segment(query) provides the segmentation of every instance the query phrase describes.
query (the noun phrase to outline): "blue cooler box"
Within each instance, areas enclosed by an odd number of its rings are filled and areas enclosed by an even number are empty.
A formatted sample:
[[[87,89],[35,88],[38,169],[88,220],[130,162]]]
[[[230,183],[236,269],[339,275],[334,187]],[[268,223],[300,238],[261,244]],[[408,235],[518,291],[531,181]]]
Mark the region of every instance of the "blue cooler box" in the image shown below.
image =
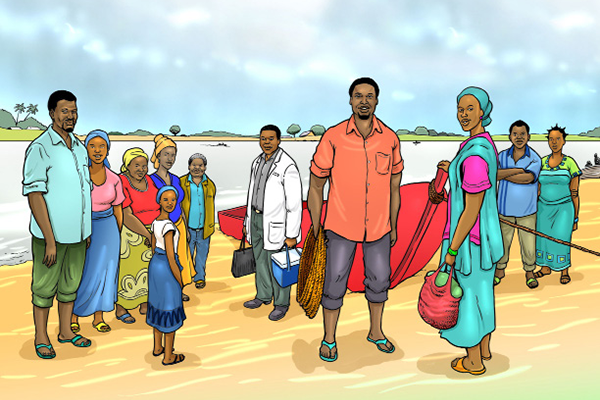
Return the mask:
[[[294,284],[298,281],[299,266],[302,249],[296,248],[288,249],[286,246],[286,249],[272,255],[271,257],[273,274],[278,283],[282,287],[287,287]]]

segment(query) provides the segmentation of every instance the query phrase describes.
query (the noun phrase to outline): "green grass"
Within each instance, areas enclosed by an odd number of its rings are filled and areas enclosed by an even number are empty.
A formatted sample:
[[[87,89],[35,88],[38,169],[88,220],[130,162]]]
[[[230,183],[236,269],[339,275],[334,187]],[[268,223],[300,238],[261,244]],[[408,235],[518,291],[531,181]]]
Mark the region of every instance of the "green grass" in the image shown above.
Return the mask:
[[[12,130],[0,128],[0,141],[31,141],[37,138],[44,130]]]

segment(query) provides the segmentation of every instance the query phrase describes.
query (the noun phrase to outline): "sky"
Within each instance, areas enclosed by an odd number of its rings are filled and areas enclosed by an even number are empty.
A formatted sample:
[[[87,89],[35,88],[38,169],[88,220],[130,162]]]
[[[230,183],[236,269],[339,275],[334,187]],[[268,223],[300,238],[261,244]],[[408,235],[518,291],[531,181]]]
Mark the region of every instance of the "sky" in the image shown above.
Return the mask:
[[[76,132],[82,135],[94,129],[128,132],[140,129],[166,133],[172,124],[180,125],[183,135],[215,129],[246,135],[257,134],[263,125],[274,123],[284,130],[295,122],[305,131],[315,123],[329,127],[351,116],[348,89],[353,79],[368,75],[377,81],[381,89],[376,115],[392,129],[411,129],[421,125],[439,131],[461,132],[456,116],[456,96],[466,86],[480,86],[488,92],[493,104],[491,134],[505,134],[513,120],[524,119],[534,132],[544,132],[555,123],[566,127],[568,133],[579,133],[600,126],[600,33],[600,3],[585,0],[449,1],[318,0],[288,1],[262,0],[183,0],[33,1],[22,0],[0,2],[0,108],[12,111],[16,103],[39,104],[38,120],[48,125],[47,98],[55,89],[68,89],[78,97],[79,119]]]

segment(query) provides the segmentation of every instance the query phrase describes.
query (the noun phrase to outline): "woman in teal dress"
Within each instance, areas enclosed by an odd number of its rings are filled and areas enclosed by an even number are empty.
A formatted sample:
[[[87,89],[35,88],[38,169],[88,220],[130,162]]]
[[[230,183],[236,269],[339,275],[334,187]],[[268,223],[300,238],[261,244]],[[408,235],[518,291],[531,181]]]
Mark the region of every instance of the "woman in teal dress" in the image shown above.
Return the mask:
[[[499,222],[496,198],[497,151],[489,133],[483,128],[491,123],[490,113],[493,108],[488,95],[482,88],[468,87],[457,98],[457,117],[463,130],[470,133],[470,137],[461,144],[459,151],[452,162],[445,161],[439,162],[438,167],[448,172],[450,189],[449,193],[448,218],[442,242],[442,261],[448,265],[454,265],[457,280],[464,292],[459,304],[457,324],[452,328],[440,331],[441,336],[455,346],[466,349],[467,356],[452,360],[451,367],[458,372],[479,375],[486,372],[483,360],[490,360],[492,356],[490,349],[491,334],[495,329],[495,313],[493,284],[495,265],[504,254]]]
[[[572,232],[578,228],[579,198],[578,194],[581,171],[574,160],[570,157],[563,154],[562,151],[567,134],[564,129],[556,125],[548,130],[548,143],[553,153],[542,159],[542,169],[539,177],[537,231],[566,242],[571,242]],[[570,252],[570,247],[538,236],[536,240],[536,263],[542,268],[534,274],[536,278],[540,278],[553,272],[561,272],[560,283],[567,284],[571,280],[568,270],[571,265]]]

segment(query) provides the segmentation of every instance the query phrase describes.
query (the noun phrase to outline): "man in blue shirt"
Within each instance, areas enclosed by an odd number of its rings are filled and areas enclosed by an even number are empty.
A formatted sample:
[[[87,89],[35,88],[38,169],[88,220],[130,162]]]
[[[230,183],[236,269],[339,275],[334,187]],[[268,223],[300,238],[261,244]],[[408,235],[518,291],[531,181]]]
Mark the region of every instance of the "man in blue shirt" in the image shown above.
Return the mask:
[[[40,358],[50,359],[56,356],[47,333],[49,311],[55,296],[58,302],[59,324],[58,342],[71,343],[77,347],[90,347],[91,341],[71,331],[70,322],[77,290],[82,276],[86,250],[91,232],[91,183],[88,166],[88,156],[85,146],[72,134],[77,120],[76,97],[68,91],[60,90],[51,95],[48,102],[49,113],[52,120],[52,125],[28,146],[23,167],[23,195],[27,196],[32,214],[31,223],[33,267],[31,287],[35,330],[35,351]]]
[[[498,178],[499,182],[498,195],[498,212],[501,219],[535,230],[536,226],[536,221],[538,186],[537,180],[541,169],[541,157],[526,144],[530,140],[529,125],[523,121],[519,120],[511,124],[509,136],[513,146],[499,153],[499,161]],[[537,287],[538,283],[533,274],[535,267],[535,235],[519,229],[518,233],[524,272],[526,272],[526,285],[532,289]],[[509,260],[510,248],[514,234],[514,228],[502,222],[501,226],[504,248],[504,255],[497,264],[494,281],[495,286],[505,277],[505,269]]]

